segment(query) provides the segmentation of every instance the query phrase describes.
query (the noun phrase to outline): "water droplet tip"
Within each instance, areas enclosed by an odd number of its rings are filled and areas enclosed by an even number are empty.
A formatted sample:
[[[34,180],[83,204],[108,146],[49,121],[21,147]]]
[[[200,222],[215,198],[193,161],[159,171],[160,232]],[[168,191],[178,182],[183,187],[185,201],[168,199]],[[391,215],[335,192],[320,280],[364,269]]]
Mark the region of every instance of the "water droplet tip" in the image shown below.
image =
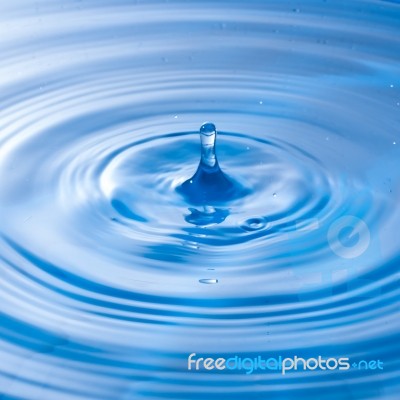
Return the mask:
[[[214,124],[209,122],[205,122],[201,127],[200,129],[200,133],[203,135],[209,136],[215,134],[216,132],[216,128]]]

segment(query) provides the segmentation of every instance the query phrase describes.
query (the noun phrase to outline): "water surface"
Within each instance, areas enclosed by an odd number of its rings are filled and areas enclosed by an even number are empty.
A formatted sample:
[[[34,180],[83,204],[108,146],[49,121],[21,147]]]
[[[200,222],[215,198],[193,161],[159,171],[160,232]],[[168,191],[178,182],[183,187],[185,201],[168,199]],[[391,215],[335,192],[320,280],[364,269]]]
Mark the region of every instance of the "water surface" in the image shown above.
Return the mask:
[[[5,400],[162,399],[396,400],[399,392],[399,341],[400,109],[400,4],[396,1],[136,1],[17,1],[0,5],[0,286],[0,398]],[[383,360],[384,371],[300,371],[289,374],[204,371],[196,373],[187,370],[187,356],[194,352],[200,355],[339,357]],[[200,156],[199,127],[208,120],[218,128],[218,162],[229,185],[200,198],[178,190],[195,175]]]

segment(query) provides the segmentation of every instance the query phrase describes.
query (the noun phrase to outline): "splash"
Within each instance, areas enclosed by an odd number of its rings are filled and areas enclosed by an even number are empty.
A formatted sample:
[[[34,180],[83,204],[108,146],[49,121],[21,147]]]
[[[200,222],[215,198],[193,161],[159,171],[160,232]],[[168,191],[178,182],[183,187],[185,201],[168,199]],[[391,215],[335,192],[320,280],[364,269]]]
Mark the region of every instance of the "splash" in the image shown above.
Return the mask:
[[[239,183],[222,171],[219,165],[216,153],[216,143],[217,131],[214,123],[206,122],[200,127],[201,155],[200,162],[196,172],[193,176],[176,189],[185,198],[188,203],[196,205],[210,205],[221,204],[238,199],[247,195],[250,192]]]

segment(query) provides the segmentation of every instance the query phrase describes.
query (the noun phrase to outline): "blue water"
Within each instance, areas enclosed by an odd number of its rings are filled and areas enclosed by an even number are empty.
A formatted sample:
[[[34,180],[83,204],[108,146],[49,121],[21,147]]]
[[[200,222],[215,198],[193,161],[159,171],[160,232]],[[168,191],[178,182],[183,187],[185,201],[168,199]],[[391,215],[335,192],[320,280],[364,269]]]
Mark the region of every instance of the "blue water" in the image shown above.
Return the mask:
[[[400,204],[400,5],[399,1],[285,1],[128,1],[2,0],[0,12],[0,400],[93,400],[194,399],[267,400],[398,400],[400,391],[399,246]],[[292,371],[284,376],[274,371],[189,371],[187,361],[190,353],[208,357],[294,357],[347,357],[351,360],[382,360],[383,370]],[[218,185],[211,186],[196,173],[202,155],[198,129],[207,120],[217,127]],[[193,177],[195,190],[187,186]]]

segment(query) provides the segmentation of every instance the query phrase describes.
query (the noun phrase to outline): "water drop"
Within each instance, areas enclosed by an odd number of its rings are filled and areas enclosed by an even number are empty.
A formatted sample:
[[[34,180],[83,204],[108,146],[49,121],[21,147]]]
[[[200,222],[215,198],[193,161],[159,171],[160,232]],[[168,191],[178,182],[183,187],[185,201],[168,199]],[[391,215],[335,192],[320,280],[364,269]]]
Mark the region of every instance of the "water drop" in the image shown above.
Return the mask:
[[[219,166],[216,154],[216,141],[217,133],[215,125],[209,122],[205,122],[200,129],[201,157],[197,170],[193,177],[186,181],[180,186],[177,189],[186,199],[190,204],[197,205],[208,205],[219,204],[245,196],[250,192],[237,182],[223,172]]]
[[[214,284],[218,283],[218,279],[207,278],[205,279],[200,279],[199,282],[205,284]]]
[[[210,123],[206,123],[201,126],[200,130],[201,148],[201,163],[205,166],[212,169],[217,167],[217,162],[215,150],[216,136],[216,128],[214,124]]]
[[[277,196],[277,194],[275,193],[273,193],[273,197],[276,198]]]

